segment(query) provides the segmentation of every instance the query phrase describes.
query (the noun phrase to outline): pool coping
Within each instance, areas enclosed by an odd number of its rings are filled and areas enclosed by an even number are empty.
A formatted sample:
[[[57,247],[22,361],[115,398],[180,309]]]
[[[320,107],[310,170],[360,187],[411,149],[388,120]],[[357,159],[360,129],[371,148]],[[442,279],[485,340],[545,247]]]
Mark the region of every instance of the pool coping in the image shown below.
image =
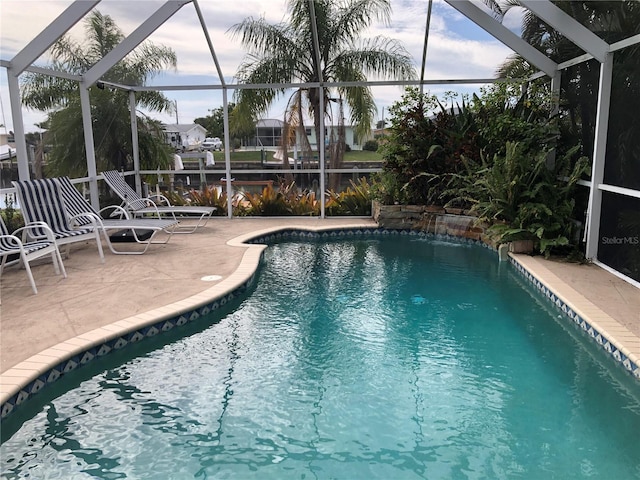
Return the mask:
[[[533,257],[522,254],[510,254],[510,261],[521,275],[527,280],[568,318],[626,370],[638,380],[640,380],[640,338],[574,289],[539,262]]]
[[[227,245],[245,249],[238,267],[233,273],[219,283],[185,299],[122,319],[61,342],[34,355],[0,374],[0,418],[5,419],[14,409],[65,374],[97,358],[136,342],[194,321],[214,311],[244,292],[252,285],[264,251],[270,243],[281,238],[309,239],[378,234],[385,235],[405,235],[444,239],[489,247],[481,242],[447,235],[437,235],[405,230],[392,230],[373,227],[368,223],[355,223],[338,226],[275,226],[237,236],[227,241]],[[510,263],[544,295],[636,378],[640,381],[640,338],[621,325],[544,267],[527,259],[536,258],[510,254]]]

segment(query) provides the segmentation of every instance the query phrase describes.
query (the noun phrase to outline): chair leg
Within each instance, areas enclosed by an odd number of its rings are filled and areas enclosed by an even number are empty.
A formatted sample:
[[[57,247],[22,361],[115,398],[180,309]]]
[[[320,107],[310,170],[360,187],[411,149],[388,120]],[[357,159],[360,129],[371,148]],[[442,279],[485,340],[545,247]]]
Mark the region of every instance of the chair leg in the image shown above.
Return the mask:
[[[51,253],[52,262],[54,266],[54,268],[56,275],[58,275],[62,274],[63,278],[67,278],[66,270],[65,270],[59,250],[56,249],[56,250]]]
[[[210,218],[206,213],[199,216],[197,220],[196,225],[186,226],[182,227],[178,225],[174,233],[183,234],[189,234],[195,232],[199,228],[205,226]],[[190,219],[196,218],[194,215]]]
[[[67,278],[67,274],[62,259],[62,257],[58,249],[57,249],[53,252],[52,256],[55,268],[56,268],[56,272],[57,274],[61,271],[63,278]]]
[[[99,230],[97,227],[94,231],[97,245],[101,262],[101,263],[105,263],[105,261],[100,234]]]
[[[54,268],[54,271],[56,275],[60,275],[60,269],[58,265],[57,255],[56,257],[55,252],[56,251],[52,251],[51,253],[51,257]]]
[[[21,255],[24,266],[31,285],[33,290],[34,294],[38,293],[34,279],[31,270],[29,263],[25,257],[24,255]]]
[[[144,245],[143,250],[139,251],[126,251],[116,250],[108,235],[105,230],[105,236],[107,244],[113,254],[120,255],[140,255],[145,253],[148,249],[151,244],[167,244],[171,237],[170,233],[165,241],[158,241],[156,242],[152,240],[160,231],[165,229],[159,228],[151,228],[153,231],[152,235],[146,240],[142,240],[138,238],[134,228],[133,231],[133,238],[136,244]],[[149,226],[144,228],[149,229]]]

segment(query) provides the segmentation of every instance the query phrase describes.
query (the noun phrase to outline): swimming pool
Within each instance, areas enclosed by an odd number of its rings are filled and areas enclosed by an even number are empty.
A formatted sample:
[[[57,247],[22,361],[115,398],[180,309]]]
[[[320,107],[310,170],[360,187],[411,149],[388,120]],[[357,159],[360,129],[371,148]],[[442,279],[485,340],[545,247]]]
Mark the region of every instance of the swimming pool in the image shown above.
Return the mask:
[[[500,264],[484,249],[468,245],[411,238],[316,242],[286,242],[269,247],[254,291],[204,330],[148,350],[135,358],[106,357],[91,378],[78,371],[63,381],[78,386],[54,399],[42,401],[43,407],[0,447],[3,475],[63,478],[84,478],[82,472],[103,478],[538,478],[582,476],[626,478],[640,477],[640,461],[637,457],[637,433],[640,429],[640,394],[636,381],[614,365],[538,297],[507,264]]]

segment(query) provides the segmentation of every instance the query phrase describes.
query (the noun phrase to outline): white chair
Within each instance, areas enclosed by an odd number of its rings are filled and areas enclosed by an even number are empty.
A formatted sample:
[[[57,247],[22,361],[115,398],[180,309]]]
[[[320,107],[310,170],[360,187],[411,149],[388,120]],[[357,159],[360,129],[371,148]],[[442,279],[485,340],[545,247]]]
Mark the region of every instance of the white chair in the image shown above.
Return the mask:
[[[178,220],[163,220],[146,218],[140,219],[131,219],[123,208],[116,206],[107,207],[99,212],[94,209],[84,198],[73,184],[67,176],[50,179],[57,183],[62,197],[64,206],[71,225],[81,228],[89,228],[93,225],[92,220],[97,224],[102,233],[109,248],[115,254],[144,254],[151,244],[166,244],[171,237],[173,230],[178,224]],[[116,250],[113,244],[123,242],[139,244],[145,247],[141,250]],[[119,213],[122,218],[113,218],[103,219],[101,213],[112,210]],[[159,231],[165,231],[168,235],[164,241],[153,241],[154,238]]]
[[[46,238],[45,229],[37,226],[43,224],[48,226],[53,233],[56,243],[59,248],[62,244],[67,246],[66,254],[69,255],[69,247],[73,243],[90,241],[94,240],[97,244],[100,259],[104,264],[104,256],[100,236],[100,229],[94,218],[88,214],[85,218],[90,226],[82,228],[74,228],[69,224],[68,215],[65,209],[58,184],[51,179],[39,179],[13,182],[26,226],[32,224],[36,226],[27,232],[29,239],[35,241]]]
[[[65,279],[67,276],[53,233],[46,225],[40,224],[28,225],[18,229],[10,235],[4,222],[0,216],[0,255],[2,259],[0,263],[0,275],[4,269],[7,259],[11,256],[17,256],[20,262],[24,267],[27,273],[34,295],[38,293],[30,266],[30,262],[36,259],[49,255],[51,255],[56,275],[61,273]],[[37,229],[45,234],[45,237],[41,240],[30,242],[26,241],[26,236],[21,239],[17,234],[22,234],[27,232],[32,229]]]
[[[169,216],[175,220],[180,216],[190,216],[198,219],[197,224],[193,226],[178,227],[174,233],[192,233],[198,228],[204,226],[216,210],[216,207],[196,206],[173,206],[166,197],[156,195],[151,197],[143,198],[132,188],[127,184],[121,174],[117,170],[108,171],[102,172],[103,177],[108,186],[122,199],[124,208],[131,212],[135,216],[139,216],[147,214],[152,214],[160,218]],[[167,205],[159,204],[151,198],[167,203]]]

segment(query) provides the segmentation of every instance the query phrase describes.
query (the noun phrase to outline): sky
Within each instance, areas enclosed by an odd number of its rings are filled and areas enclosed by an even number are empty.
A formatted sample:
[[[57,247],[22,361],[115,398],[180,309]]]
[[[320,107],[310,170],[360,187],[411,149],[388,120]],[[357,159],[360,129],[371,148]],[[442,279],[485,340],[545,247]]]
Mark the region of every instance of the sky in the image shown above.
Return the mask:
[[[498,66],[513,52],[441,0],[434,0],[429,35],[425,79],[450,79],[493,78]],[[221,84],[193,3],[188,3],[148,38],[150,42],[170,47],[176,52],[178,64],[176,72],[164,72],[147,83],[155,86]],[[263,17],[270,23],[275,24],[287,20],[286,0],[198,0],[200,8],[226,83],[237,83],[234,74],[246,54],[239,42],[230,35],[229,29],[249,17],[258,18]],[[0,60],[9,61],[71,4],[72,0],[0,0]],[[381,35],[399,40],[411,55],[418,71],[422,61],[428,0],[391,0],[392,14],[390,25],[375,24],[367,31],[366,36]],[[177,104],[177,113],[152,113],[153,117],[165,123],[192,123],[195,118],[208,115],[209,111],[222,106],[222,93],[213,90],[167,91],[163,93]],[[103,0],[95,7],[103,14],[110,15],[125,35],[129,34],[165,2],[161,0]],[[378,119],[401,97],[403,89],[398,86],[372,88],[378,109]],[[6,131],[14,130],[7,85],[7,71],[0,67],[0,92],[2,115],[1,121]],[[23,109],[23,119],[26,133],[40,131],[35,125],[46,118],[46,113]],[[428,85],[425,90],[440,96],[449,91],[468,93],[478,90],[480,86],[444,85],[440,86]],[[265,117],[282,119],[287,98],[275,103]],[[72,38],[81,43],[85,26],[81,21],[67,33]],[[505,25],[516,31],[521,20],[516,11],[505,19]],[[44,67],[50,63],[46,53],[34,64]]]

